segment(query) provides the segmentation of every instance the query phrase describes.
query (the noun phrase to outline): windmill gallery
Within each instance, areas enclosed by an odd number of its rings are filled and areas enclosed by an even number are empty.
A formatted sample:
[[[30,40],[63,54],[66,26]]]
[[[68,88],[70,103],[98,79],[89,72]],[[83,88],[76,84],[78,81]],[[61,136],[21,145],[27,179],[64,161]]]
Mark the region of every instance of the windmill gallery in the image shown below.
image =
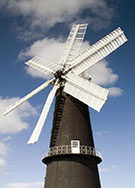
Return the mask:
[[[80,54],[79,51],[85,35],[87,24],[76,24],[78,25],[73,25],[70,32],[65,45],[64,53],[59,64],[54,64],[43,59],[37,56],[26,62],[27,65],[41,72],[46,75],[54,74],[54,77],[47,81],[11,106],[9,106],[4,115],[8,114],[10,112],[30,98],[51,84],[53,85],[53,89],[50,92],[36,126],[27,144],[33,144],[37,142],[44,124],[51,105],[54,98],[56,96],[55,108],[54,112],[53,125],[50,142],[50,148],[48,154],[42,158],[43,163],[47,164],[47,168],[45,184],[45,188],[101,188],[100,183],[98,169],[97,165],[102,161],[101,155],[102,154],[95,149],[89,115],[88,106],[92,107],[92,108],[99,112],[106,101],[109,91],[106,89],[99,86],[91,81],[91,77],[85,73],[89,68],[104,58],[127,41],[123,31],[119,28],[118,28],[102,39],[97,42]]]

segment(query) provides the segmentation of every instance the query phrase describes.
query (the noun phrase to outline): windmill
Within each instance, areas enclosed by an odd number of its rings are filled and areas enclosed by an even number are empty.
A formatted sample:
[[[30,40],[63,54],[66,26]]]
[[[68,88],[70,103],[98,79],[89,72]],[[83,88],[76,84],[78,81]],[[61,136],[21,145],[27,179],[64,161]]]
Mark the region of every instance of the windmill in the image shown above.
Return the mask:
[[[36,56],[27,62],[25,64],[41,72],[46,75],[53,75],[52,79],[48,80],[37,88],[14,104],[8,107],[4,115],[8,114],[10,112],[39,92],[44,89],[52,83],[53,87],[49,94],[42,111],[40,117],[34,130],[27,144],[33,144],[37,142],[45,122],[48,113],[53,100],[56,94],[56,103],[55,107],[54,118],[57,117],[54,121],[56,127],[56,123],[60,124],[61,119],[63,115],[63,111],[65,100],[70,97],[70,101],[74,101],[78,107],[82,112],[80,113],[85,113],[84,117],[85,120],[89,118],[88,115],[87,105],[91,107],[95,110],[99,112],[105,103],[108,96],[109,90],[101,87],[92,81],[90,76],[84,73],[92,66],[104,58],[123,44],[127,41],[123,31],[119,27],[115,30],[102,39],[97,42],[80,54],[79,51],[83,41],[86,32],[87,24],[78,24],[72,26],[71,30],[65,44],[64,54],[62,56],[60,64],[54,64],[41,58]],[[75,135],[71,142],[71,146],[66,146],[66,143],[60,141],[56,143],[56,138],[60,129],[57,127],[57,133],[53,133],[56,131],[56,128],[52,128],[52,134],[50,146],[50,156],[55,156],[55,160],[54,158],[53,161],[57,162],[58,153],[53,151],[58,149],[59,150],[62,146],[63,150],[59,153],[66,152],[62,157],[70,153],[70,159],[72,155],[73,162],[76,160],[72,154],[80,154],[81,146],[79,140],[76,140]],[[95,183],[99,179],[96,165],[92,162],[92,168],[96,178],[95,182],[87,186],[81,185],[84,187],[89,187],[96,188],[100,187],[100,183]],[[99,157],[96,156],[94,148],[94,144],[92,136],[92,132],[91,127],[89,131],[91,142],[91,147],[86,149],[88,150],[90,149],[92,153],[89,155],[95,157],[98,163],[101,161]],[[49,165],[50,157],[49,156],[42,161]],[[55,187],[50,183],[50,185],[47,183],[46,187],[48,188]],[[72,106],[69,110],[73,111],[77,114],[76,107],[74,111]],[[48,174],[48,178],[47,182],[51,181],[51,175]],[[81,115],[77,117],[78,123],[82,121],[81,117],[79,121],[79,118]],[[60,182],[57,187],[63,186],[60,179]],[[69,183],[66,184],[64,188],[69,187]],[[48,173],[54,171],[52,170],[48,170]],[[50,165],[47,167],[51,169]],[[76,183],[77,187],[80,185]],[[80,177],[76,180],[79,181]],[[89,141],[89,138],[85,139]],[[86,170],[84,174],[87,174]],[[73,179],[72,181],[71,181],[73,186]],[[63,135],[63,133],[59,134],[61,133],[58,134]],[[60,160],[65,160],[65,158],[63,159]],[[87,123],[88,125],[91,123]]]

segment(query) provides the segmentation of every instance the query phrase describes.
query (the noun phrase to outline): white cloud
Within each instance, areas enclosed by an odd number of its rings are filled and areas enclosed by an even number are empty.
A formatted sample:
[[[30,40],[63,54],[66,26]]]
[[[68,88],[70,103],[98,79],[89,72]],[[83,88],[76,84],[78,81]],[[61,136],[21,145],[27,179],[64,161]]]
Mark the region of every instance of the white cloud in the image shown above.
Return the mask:
[[[19,132],[25,129],[27,129],[28,125],[28,124],[26,121],[26,120],[29,116],[36,115],[37,113],[36,109],[31,106],[30,103],[27,102],[25,103],[17,109],[10,113],[6,116],[4,117],[3,115],[7,107],[11,104],[12,104],[20,98],[5,98],[0,97],[0,134],[5,134],[7,135],[5,137],[1,138],[0,145],[0,171],[4,171],[6,168],[6,157],[9,151],[9,141],[11,138],[12,137],[6,134],[10,134],[11,134]]]
[[[103,60],[97,63],[88,69],[87,72],[92,78],[94,82],[100,85],[106,86],[111,85],[113,85],[118,79],[118,75],[112,72],[114,71],[109,67],[109,62],[107,60],[103,59]],[[81,52],[85,50],[89,47],[89,44],[87,40],[82,46],[82,48]],[[111,94],[111,91],[110,92]]]
[[[107,86],[112,85],[116,83],[118,79],[118,75],[112,72],[114,71],[109,67],[109,64],[105,59],[91,67],[88,71],[88,74],[90,74],[94,82],[95,82],[100,85]],[[122,95],[123,94],[123,90],[121,88],[115,87],[111,87],[107,88],[109,89],[109,96],[114,97],[118,97]]]
[[[46,59],[55,63],[56,62],[58,61],[59,57],[61,57],[64,46],[64,43],[61,38],[56,39],[52,38],[48,39],[50,38],[45,38],[41,40],[39,40],[33,43],[30,47],[25,50],[20,52],[19,57],[19,59],[24,59],[28,57],[32,57],[36,55]]]
[[[89,41],[84,41],[82,44],[80,51],[80,53],[81,53],[86,50],[86,49],[90,47]]]
[[[20,52],[18,57],[19,57],[20,60],[30,57],[37,56],[41,57],[47,60],[48,61],[55,63],[58,63],[62,54],[64,47],[64,43],[61,38],[56,39],[52,38],[51,39],[47,38],[42,39],[44,40],[39,40],[35,42],[28,48],[23,51]],[[25,67],[26,72],[32,76],[33,77],[47,78],[47,76],[39,72],[28,66]]]
[[[6,161],[5,157],[6,157],[9,151],[9,145],[4,143],[5,142],[0,141],[0,171],[4,171],[6,168]]]
[[[38,71],[28,66],[25,66],[24,69],[25,69],[27,74],[32,76],[34,78],[41,78],[45,79],[49,78],[49,77],[42,73],[41,73]]]
[[[8,151],[8,147],[6,143],[5,145],[5,143],[0,141],[0,155],[7,155]]]
[[[96,64],[89,69],[88,72],[92,77],[93,81],[100,85],[107,86],[112,85],[116,83],[118,79],[118,75],[112,72],[114,71],[109,67],[109,63],[104,59],[104,60]],[[118,97],[122,95],[123,94],[123,90],[121,88],[115,87],[111,87],[107,88],[109,89],[109,96],[112,97]]]
[[[109,90],[109,96],[116,97],[121,96],[123,94],[123,90],[120,88],[114,87],[110,87]]]
[[[0,133],[3,134],[12,133],[16,133],[28,128],[28,124],[24,119],[32,115],[36,115],[37,113],[36,109],[32,107],[32,105],[28,102],[26,102],[18,108],[12,112],[7,115],[8,116],[3,116],[4,113],[7,107],[11,104],[12,104],[18,100],[20,98],[9,98],[3,99],[5,98],[0,97],[0,129]]]
[[[105,60],[104,60],[100,62],[91,67],[88,71],[88,72],[92,77],[92,78],[94,81],[95,82],[102,85],[106,86],[110,84],[114,84],[118,79],[118,75],[113,73],[113,71],[110,67],[109,69],[109,63]]]
[[[5,158],[4,160],[1,156],[0,159],[0,171],[3,171],[5,169],[6,165],[6,163]]]
[[[73,19],[75,16],[77,14],[86,8],[90,8],[91,11],[95,13],[95,17],[98,16],[103,17],[101,18],[107,17],[109,20],[112,16],[113,10],[107,4],[105,0],[99,1],[101,0],[74,0],[70,1],[64,0],[55,0],[57,1],[49,0],[45,0],[47,1],[41,0],[31,0],[33,1],[25,0],[3,0],[5,1],[6,9],[12,13],[12,14],[17,15],[29,16],[33,18],[32,23],[33,26],[38,25],[42,25],[43,24],[51,26],[58,22],[65,22]],[[2,7],[2,2],[1,5]]]
[[[13,183],[9,183],[5,186],[8,188],[38,188],[39,186],[39,188],[43,187],[44,183],[42,182],[17,182]]]
[[[8,141],[12,139],[12,137],[10,136],[6,136],[8,137],[4,137],[3,140],[4,141]]]
[[[24,36],[27,38],[33,38],[34,33],[29,32],[38,26],[39,26],[45,30],[49,27],[51,27],[58,23],[63,23],[82,22],[87,21],[92,27],[97,28],[103,28],[110,24],[111,19],[113,15],[113,10],[107,2],[107,0],[74,0],[70,1],[66,0],[37,0],[31,0],[33,1],[25,0],[1,0],[0,7],[1,11],[7,11],[7,15],[8,14],[15,16],[22,16],[24,20],[23,25],[25,32],[24,31]],[[82,19],[81,14],[86,8],[87,10],[87,14]],[[20,34],[23,35],[23,34],[21,27],[17,27],[18,33],[21,29]],[[26,26],[27,28],[27,33],[26,30]],[[28,30],[29,27],[29,31]]]

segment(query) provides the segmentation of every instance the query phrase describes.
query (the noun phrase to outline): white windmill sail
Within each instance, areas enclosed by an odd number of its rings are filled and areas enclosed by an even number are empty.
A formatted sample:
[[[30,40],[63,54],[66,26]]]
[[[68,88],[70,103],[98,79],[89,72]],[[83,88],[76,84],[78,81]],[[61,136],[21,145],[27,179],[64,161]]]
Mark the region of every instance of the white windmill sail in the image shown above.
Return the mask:
[[[29,61],[24,64],[26,64],[31,67],[45,74],[46,75],[54,74],[56,71],[60,69],[60,65],[56,64],[54,64],[41,58],[41,57],[36,56],[30,60]]]
[[[43,127],[44,125],[44,123],[46,119],[48,113],[54,97],[56,92],[58,88],[58,86],[54,85],[54,86],[50,93],[49,94],[44,106],[42,112],[35,128],[28,142],[28,144],[33,144],[37,142],[40,135]]]
[[[76,56],[77,56],[82,44],[85,34],[87,27],[88,24],[74,24],[72,27],[68,37],[65,44],[64,53],[62,57],[61,61],[63,65],[71,65],[71,60]]]
[[[14,104],[9,106],[6,110],[4,114],[5,115],[6,115],[13,110],[19,106],[26,101],[39,92],[45,88],[52,83],[54,83],[52,82],[56,79],[54,78],[52,79],[47,81],[31,92],[24,97],[19,100]]]
[[[109,91],[110,90],[101,87],[96,84],[81,77],[70,73],[67,77],[66,75],[66,81],[64,89],[65,92],[80,100],[81,101],[94,109],[99,112],[107,99]]]
[[[82,73],[92,66],[96,63],[103,59],[104,58],[119,47],[124,43],[128,40],[127,39],[126,36],[125,36],[123,31],[119,28],[118,28],[102,39],[98,41],[98,42],[91,46],[86,50],[82,53],[80,54],[71,61],[72,65],[64,71],[67,72],[71,69],[76,75],[78,75]]]

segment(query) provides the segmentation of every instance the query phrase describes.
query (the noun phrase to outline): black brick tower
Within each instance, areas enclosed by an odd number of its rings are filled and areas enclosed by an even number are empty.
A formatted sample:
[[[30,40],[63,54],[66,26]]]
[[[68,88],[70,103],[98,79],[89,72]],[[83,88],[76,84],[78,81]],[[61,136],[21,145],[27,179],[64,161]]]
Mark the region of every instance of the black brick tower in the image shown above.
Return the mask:
[[[63,92],[61,87],[56,95],[56,101],[54,115],[52,132],[50,144],[50,150],[47,156],[43,157],[42,161],[47,165],[47,169],[45,181],[45,188],[101,188],[100,184],[99,175],[98,171],[97,164],[101,162],[101,157],[97,153],[95,149],[94,144],[91,126],[89,115],[88,107],[83,103]],[[80,142],[80,149],[79,153],[73,153],[71,143],[72,140]]]

